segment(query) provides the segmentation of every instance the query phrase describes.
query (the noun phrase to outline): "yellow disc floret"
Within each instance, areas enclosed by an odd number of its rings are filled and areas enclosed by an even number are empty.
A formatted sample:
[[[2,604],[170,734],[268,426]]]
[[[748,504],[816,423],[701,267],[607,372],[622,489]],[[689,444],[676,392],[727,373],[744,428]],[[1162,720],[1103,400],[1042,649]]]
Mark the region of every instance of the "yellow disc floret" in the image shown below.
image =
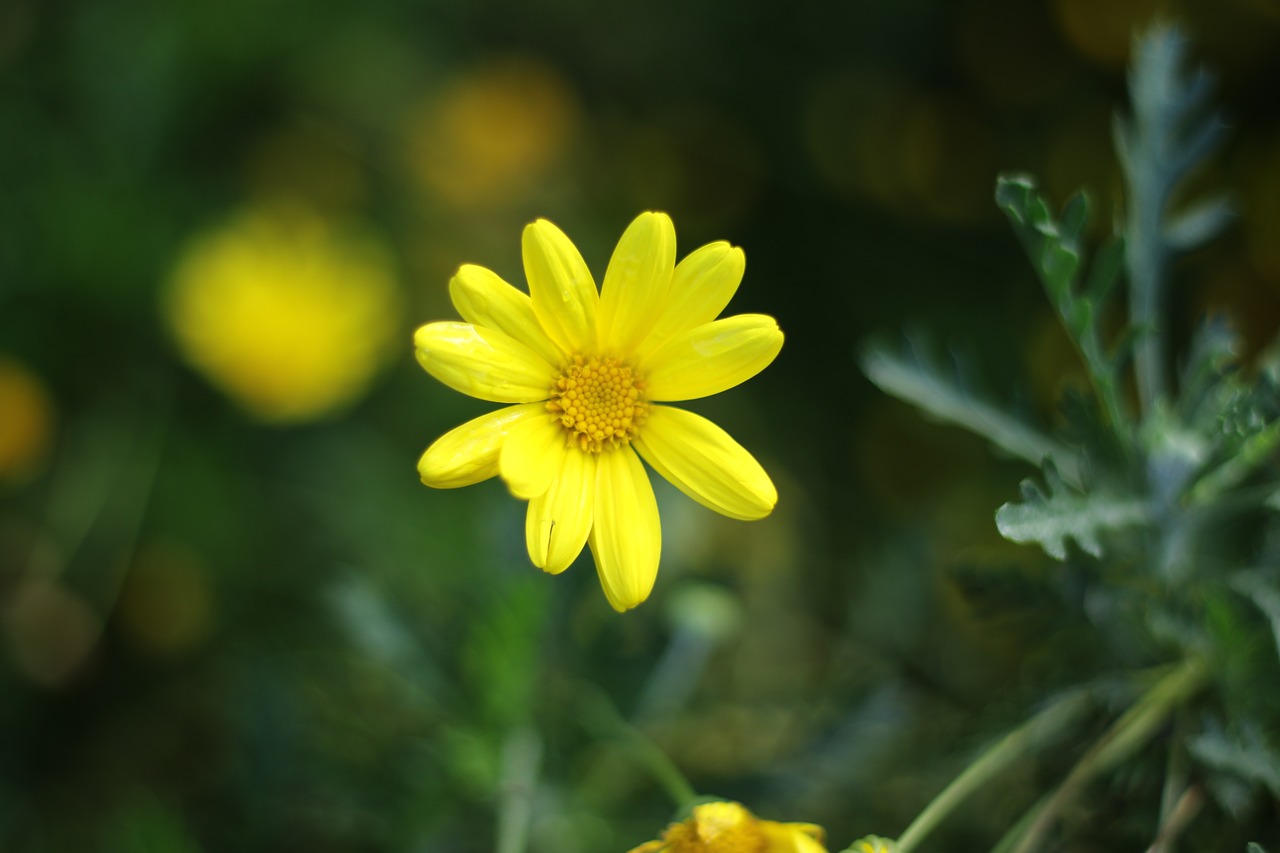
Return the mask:
[[[576,443],[585,452],[598,453],[607,448],[615,448],[626,444],[637,432],[649,408],[642,395],[643,384],[638,379],[630,366],[612,357],[591,357],[575,356],[571,364],[562,370],[551,390],[547,409],[556,414],[569,435],[569,440]]]

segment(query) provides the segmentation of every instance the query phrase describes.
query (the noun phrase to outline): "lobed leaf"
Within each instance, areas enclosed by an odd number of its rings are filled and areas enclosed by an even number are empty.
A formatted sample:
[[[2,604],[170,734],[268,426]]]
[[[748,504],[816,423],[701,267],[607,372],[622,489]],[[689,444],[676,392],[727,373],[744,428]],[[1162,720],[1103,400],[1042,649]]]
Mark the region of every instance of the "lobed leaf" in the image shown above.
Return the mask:
[[[1100,308],[1116,281],[1125,256],[1124,242],[1115,237],[1105,243],[1089,272],[1086,287],[1079,287],[1079,278],[1086,265],[1082,244],[1089,217],[1089,202],[1085,193],[1077,193],[1068,200],[1059,219],[1055,219],[1032,179],[1024,175],[1003,175],[998,177],[995,195],[998,206],[1007,214],[1053,305],[1089,371],[1091,382],[1114,427],[1120,432],[1125,416],[1120,394],[1120,368],[1128,356],[1128,348],[1110,356],[1102,341]]]
[[[860,361],[864,373],[882,390],[917,407],[939,420],[966,428],[1013,456],[1038,465],[1048,457],[1072,483],[1080,484],[1081,460],[1076,452],[1044,435],[1012,414],[989,402],[979,399],[965,389],[958,376],[946,374],[924,356],[919,346],[909,340],[907,353],[896,352],[884,345],[873,342],[864,348]]]
[[[1085,552],[1096,558],[1102,557],[1102,535],[1107,532],[1138,525],[1148,521],[1148,509],[1145,501],[1136,498],[1102,493],[1082,494],[1069,489],[1051,462],[1046,462],[1045,474],[1050,493],[1045,493],[1035,481],[1028,479],[1021,484],[1023,502],[1003,504],[996,512],[996,525],[1002,536],[1020,544],[1038,543],[1051,557],[1061,561],[1067,559],[1067,541],[1072,540]]]

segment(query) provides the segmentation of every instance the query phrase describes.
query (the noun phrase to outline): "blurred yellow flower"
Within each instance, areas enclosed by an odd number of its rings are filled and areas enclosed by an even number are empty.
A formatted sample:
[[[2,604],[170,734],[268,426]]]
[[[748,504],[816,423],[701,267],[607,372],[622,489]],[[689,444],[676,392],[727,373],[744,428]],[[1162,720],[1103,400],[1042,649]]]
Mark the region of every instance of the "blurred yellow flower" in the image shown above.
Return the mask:
[[[768,516],[776,502],[776,489],[758,461],[715,424],[691,412],[657,403],[698,399],[738,385],[765,368],[778,354],[784,339],[773,317],[744,314],[716,320],[740,284],[745,265],[742,251],[722,241],[706,245],[675,264],[675,233],[671,220],[663,213],[644,213],[631,223],[616,246],[599,292],[578,250],[556,226],[542,219],[525,227],[522,245],[529,296],[482,267],[464,264],[450,283],[451,300],[466,322],[435,322],[416,330],[416,358],[430,374],[456,390],[487,401],[516,404],[469,421],[429,446],[418,464],[423,483],[438,488],[460,488],[500,474],[515,497],[527,500],[526,545],[533,564],[552,574],[565,570],[589,542],[606,597],[618,612],[634,607],[649,595],[657,573],[662,538],[654,492],[640,458],[693,499],[726,516],[747,520]]]
[[[51,442],[53,426],[53,410],[49,397],[39,379],[17,361],[0,356],[0,458],[0,480],[21,479],[31,474],[43,460]]]
[[[185,248],[174,270],[166,308],[168,321],[184,357],[219,388],[260,420],[280,423],[313,420],[359,398],[393,347],[400,300],[389,255],[368,237],[338,231],[332,224],[301,208],[265,207],[244,213],[222,227],[196,236]]]
[[[760,820],[744,807],[735,802],[713,802],[695,806],[690,817],[684,821],[671,824],[659,840],[647,842],[633,849],[630,853],[826,853],[823,829],[815,824],[777,822]]]
[[[411,114],[406,129],[406,153],[408,165],[424,187],[455,206],[470,208],[512,203],[527,194],[564,153],[579,125],[579,105],[567,82],[549,66],[530,60],[509,59],[493,63],[453,82]]]

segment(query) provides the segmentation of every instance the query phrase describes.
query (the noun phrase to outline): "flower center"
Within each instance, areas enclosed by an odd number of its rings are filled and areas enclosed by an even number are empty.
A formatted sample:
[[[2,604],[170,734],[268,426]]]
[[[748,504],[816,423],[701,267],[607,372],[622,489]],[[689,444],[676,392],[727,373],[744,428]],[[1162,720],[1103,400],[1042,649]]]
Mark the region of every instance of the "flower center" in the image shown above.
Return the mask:
[[[768,841],[754,816],[739,804],[728,802],[717,802],[700,805],[694,808],[692,817],[683,823],[673,824],[662,837],[670,853],[763,853],[768,847]]]
[[[638,380],[630,366],[612,357],[591,357],[575,356],[572,363],[561,371],[552,388],[546,409],[556,414],[569,435],[569,441],[577,443],[584,452],[598,453],[607,447],[614,448],[624,445],[636,434],[648,410],[641,394],[643,383]]]

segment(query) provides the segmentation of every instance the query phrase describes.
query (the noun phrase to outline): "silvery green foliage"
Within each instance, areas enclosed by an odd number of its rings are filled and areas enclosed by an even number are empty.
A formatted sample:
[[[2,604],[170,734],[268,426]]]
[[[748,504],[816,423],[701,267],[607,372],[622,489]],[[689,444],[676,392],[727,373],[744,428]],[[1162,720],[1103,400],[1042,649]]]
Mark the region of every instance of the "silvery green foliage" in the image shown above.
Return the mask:
[[[908,338],[900,350],[876,343],[866,347],[862,359],[863,370],[881,389],[915,405],[937,420],[964,427],[988,440],[1006,454],[1036,464],[1050,459],[1070,482],[1079,483],[1078,457],[1075,451],[1051,438],[1009,409],[987,399],[965,382],[958,365],[949,369],[943,366],[924,341]]]
[[[1173,204],[1186,177],[1218,144],[1225,126],[1210,107],[1211,79],[1202,72],[1186,73],[1186,42],[1173,27],[1156,27],[1139,40],[1130,84],[1133,114],[1116,122],[1116,143],[1128,190],[1118,232],[1103,240],[1092,239],[1090,200],[1081,192],[1056,211],[1026,174],[999,177],[995,192],[1089,378],[1090,390],[1063,397],[1061,429],[1049,430],[978,394],[928,356],[917,338],[901,349],[873,343],[861,356],[865,372],[878,386],[938,419],[967,428],[1004,452],[1041,467],[1041,475],[1023,480],[1020,498],[1001,505],[994,516],[999,533],[1012,542],[1037,545],[1073,577],[1085,577],[1087,587],[1080,596],[1109,657],[1095,662],[1099,680],[1134,662],[1156,665],[1195,656],[1206,659],[1214,681],[1182,722],[1168,761],[1192,760],[1197,778],[1228,813],[1239,815],[1264,794],[1280,797],[1280,496],[1280,341],[1250,365],[1241,366],[1238,341],[1222,318],[1208,318],[1195,330],[1184,353],[1171,353],[1164,308],[1171,260],[1215,236],[1232,216],[1224,197]]]
[[[1078,493],[1066,485],[1053,462],[1044,463],[1045,478],[1050,490],[1047,496],[1032,479],[1024,480],[1021,486],[1023,502],[1002,505],[996,514],[997,527],[1004,537],[1017,543],[1039,543],[1049,555],[1059,560],[1067,559],[1067,540],[1073,540],[1084,552],[1096,558],[1102,555],[1101,537],[1106,532],[1140,524],[1147,520],[1147,504],[1139,498],[1104,494],[1098,491],[1088,494]]]

